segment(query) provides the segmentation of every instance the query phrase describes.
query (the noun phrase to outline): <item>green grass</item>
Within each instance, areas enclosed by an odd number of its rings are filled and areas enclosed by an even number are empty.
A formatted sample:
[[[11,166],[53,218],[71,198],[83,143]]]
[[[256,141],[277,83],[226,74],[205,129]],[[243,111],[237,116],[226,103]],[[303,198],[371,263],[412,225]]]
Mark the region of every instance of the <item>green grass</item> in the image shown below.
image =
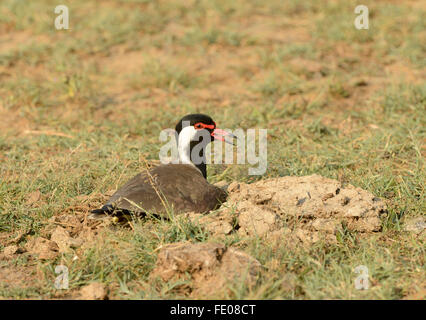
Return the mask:
[[[70,268],[70,296],[90,281],[100,281],[112,288],[111,297],[124,299],[181,298],[175,284],[149,279],[160,245],[178,241],[220,241],[239,248],[259,260],[266,268],[254,288],[231,282],[230,293],[218,293],[213,297],[251,299],[398,299],[422,290],[426,279],[424,268],[424,239],[401,231],[404,220],[426,213],[424,143],[426,136],[425,29],[426,13],[417,0],[406,4],[365,1],[370,10],[370,30],[356,30],[353,25],[355,1],[320,1],[311,3],[296,1],[195,1],[191,4],[178,1],[104,1],[100,4],[80,0],[65,4],[70,8],[70,30],[54,30],[54,0],[33,1],[3,0],[0,9],[0,149],[0,234],[8,240],[26,229],[31,237],[42,235],[50,218],[65,212],[73,214],[101,205],[101,195],[118,187],[144,167],[144,159],[158,159],[160,130],[173,126],[181,116],[193,112],[209,113],[222,128],[268,128],[268,170],[263,177],[247,176],[247,165],[212,165],[208,169],[210,183],[222,180],[247,182],[281,176],[317,174],[351,183],[385,199],[389,209],[382,232],[367,239],[342,233],[337,244],[320,243],[308,248],[277,247],[261,239],[240,237],[234,233],[224,239],[216,239],[191,222],[179,219],[171,221],[137,221],[134,230],[119,227],[103,230],[97,244],[78,252],[79,260],[73,260],[75,253],[64,254],[53,261],[41,262],[20,254],[16,259],[1,262],[0,267],[9,270],[20,267],[28,268],[41,277],[30,277],[26,285],[7,286],[0,284],[0,296],[8,298],[53,298],[57,293],[52,286],[55,276],[54,267],[61,262]],[[370,268],[371,290],[359,291],[354,288],[355,266],[364,264]],[[41,191],[41,200],[34,204],[27,204],[28,195],[37,190]],[[77,200],[84,194],[89,200]]]

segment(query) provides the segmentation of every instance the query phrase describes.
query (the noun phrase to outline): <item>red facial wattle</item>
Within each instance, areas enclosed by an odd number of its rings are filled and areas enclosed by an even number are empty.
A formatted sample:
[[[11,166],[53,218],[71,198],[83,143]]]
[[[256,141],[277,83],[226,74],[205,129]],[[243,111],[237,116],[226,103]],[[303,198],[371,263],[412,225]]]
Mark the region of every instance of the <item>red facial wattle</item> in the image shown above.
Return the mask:
[[[209,125],[205,124],[201,122],[197,122],[199,123],[194,124],[194,128],[198,130],[205,129],[210,129],[212,130],[216,128],[215,124]]]

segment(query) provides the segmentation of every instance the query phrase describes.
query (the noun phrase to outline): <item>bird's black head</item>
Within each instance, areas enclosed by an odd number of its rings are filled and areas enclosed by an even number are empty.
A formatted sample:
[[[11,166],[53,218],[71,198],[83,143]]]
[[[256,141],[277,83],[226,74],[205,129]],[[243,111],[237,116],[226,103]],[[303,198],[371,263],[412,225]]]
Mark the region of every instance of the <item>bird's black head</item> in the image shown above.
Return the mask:
[[[226,131],[216,128],[216,124],[210,116],[203,114],[190,114],[183,117],[176,126],[176,131],[178,135],[178,145],[179,155],[181,159],[185,159],[186,164],[189,160],[198,167],[206,178],[206,166],[205,161],[195,161],[199,159],[204,160],[204,148],[212,141],[216,139],[230,143],[231,142],[225,140],[225,136],[230,136],[235,138],[235,136],[226,132]],[[198,143],[201,143],[202,148],[197,148],[197,152],[194,155],[192,151]]]
[[[176,128],[175,127],[177,133],[180,134],[183,128],[190,126],[194,127],[195,130],[200,130],[204,129],[209,131],[212,137],[211,140],[214,140],[214,135],[212,135],[214,131],[216,128],[216,124],[210,116],[203,114],[190,114],[185,116],[177,123]]]

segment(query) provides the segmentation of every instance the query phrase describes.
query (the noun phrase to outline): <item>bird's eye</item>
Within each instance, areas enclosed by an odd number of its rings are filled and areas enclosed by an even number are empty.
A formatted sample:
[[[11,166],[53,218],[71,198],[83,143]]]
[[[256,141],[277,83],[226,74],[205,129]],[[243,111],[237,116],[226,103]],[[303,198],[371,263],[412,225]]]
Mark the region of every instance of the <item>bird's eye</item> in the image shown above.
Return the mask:
[[[204,126],[200,123],[198,123],[193,126],[197,129],[202,129],[203,127]]]

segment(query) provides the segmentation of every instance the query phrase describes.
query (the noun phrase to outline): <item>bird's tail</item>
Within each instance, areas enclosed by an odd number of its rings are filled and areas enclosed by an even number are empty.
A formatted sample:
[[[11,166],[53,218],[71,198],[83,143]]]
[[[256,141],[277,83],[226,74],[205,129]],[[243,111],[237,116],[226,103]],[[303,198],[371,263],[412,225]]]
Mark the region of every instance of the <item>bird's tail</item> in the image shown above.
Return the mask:
[[[89,219],[97,220],[101,220],[106,218],[114,213],[114,208],[111,204],[107,204],[102,207],[101,208],[92,210],[88,216]]]
[[[89,219],[96,220],[101,220],[105,219],[109,217],[118,218],[119,221],[128,219],[127,220],[131,218],[132,212],[126,209],[118,208],[110,204],[107,204],[102,207],[101,208],[92,210],[90,214],[88,216]],[[139,217],[143,217],[143,214],[139,213],[133,213],[135,215]]]

